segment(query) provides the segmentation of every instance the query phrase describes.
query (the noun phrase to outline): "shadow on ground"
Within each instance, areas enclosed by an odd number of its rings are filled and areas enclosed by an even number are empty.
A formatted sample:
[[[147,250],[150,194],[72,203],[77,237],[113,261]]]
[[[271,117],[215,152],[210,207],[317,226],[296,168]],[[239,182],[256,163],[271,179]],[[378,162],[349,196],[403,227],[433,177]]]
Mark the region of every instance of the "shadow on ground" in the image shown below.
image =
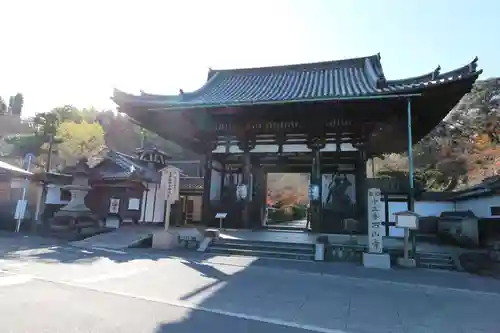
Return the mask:
[[[157,261],[174,257],[197,274],[208,279],[208,283],[193,288],[178,298],[182,302],[195,302],[198,307],[232,313],[241,313],[262,318],[276,318],[321,326],[347,333],[355,333],[361,331],[346,325],[347,312],[350,308],[351,296],[361,298],[374,310],[379,306],[387,313],[406,307],[404,303],[395,307],[390,303],[398,300],[387,285],[393,283],[405,289],[410,297],[420,297],[417,288],[421,286],[434,287],[437,293],[441,287],[500,294],[500,283],[494,279],[480,278],[464,273],[416,269],[412,270],[394,269],[389,271],[369,269],[351,263],[328,263],[304,262],[257,258],[228,257],[201,253],[192,250],[156,251],[149,249],[129,249],[124,253],[119,253],[71,247],[65,242],[37,237],[17,235],[0,235],[0,259],[21,258],[54,263],[90,263],[103,257],[119,263],[140,259]],[[154,332],[193,332],[201,330],[219,332],[307,332],[303,330],[202,311],[193,310],[180,321],[160,324]],[[373,299],[379,291],[370,290],[366,285],[367,280],[382,282],[388,293],[385,300]],[[160,279],[151,289],[152,296],[166,283]],[[183,276],[173,277],[173,281],[183,284]],[[432,309],[433,304],[423,296],[425,304]],[[308,273],[312,278],[305,278],[303,274],[293,274],[292,272]],[[331,279],[324,279],[323,276],[335,276]],[[328,302],[316,302],[319,298]],[[399,325],[397,320],[390,325]],[[387,329],[400,329],[392,326]],[[219,315],[221,320],[214,320]],[[475,304],[472,298],[470,304]]]
[[[203,261],[183,260],[184,264],[213,281],[179,297],[181,301],[198,303],[199,308],[212,311],[191,310],[188,315],[179,321],[159,324],[154,333],[168,333],[203,331],[226,332],[309,332],[311,327],[324,328],[340,333],[356,333],[367,332],[367,328],[373,327],[374,332],[402,332],[420,325],[425,326],[436,319],[436,309],[451,305],[453,301],[446,299],[442,305],[444,293],[450,292],[466,309],[470,301],[470,312],[476,308],[477,296],[470,292],[456,294],[458,290],[442,290],[441,287],[500,293],[500,285],[495,280],[480,278],[463,273],[451,272],[439,272],[419,269],[382,271],[368,269],[352,264],[335,264],[303,263],[257,259],[243,269],[229,275],[210,264],[215,257],[206,257]],[[438,316],[445,321],[443,332],[451,332],[461,325],[465,325],[470,318],[457,319],[457,314],[450,310]],[[289,268],[316,274],[317,278],[303,278],[303,286],[299,277],[290,277]],[[269,267],[271,261],[276,273],[256,273],[255,268]],[[306,329],[275,324],[279,320],[293,325],[310,327]],[[409,299],[414,300],[415,304],[404,309]],[[423,309],[416,320],[413,311]],[[334,279],[324,279],[320,276],[335,275]],[[274,281],[259,281],[260,278],[274,279]],[[436,287],[429,290],[421,287]],[[406,322],[406,316],[413,322]]]

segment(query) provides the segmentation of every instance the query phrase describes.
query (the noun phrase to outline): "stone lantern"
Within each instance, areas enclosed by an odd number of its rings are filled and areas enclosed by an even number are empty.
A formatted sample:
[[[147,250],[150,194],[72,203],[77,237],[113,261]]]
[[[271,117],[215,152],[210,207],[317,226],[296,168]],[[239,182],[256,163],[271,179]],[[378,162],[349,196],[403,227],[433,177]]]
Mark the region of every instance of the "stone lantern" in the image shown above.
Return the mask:
[[[61,230],[73,230],[80,232],[83,228],[98,227],[99,223],[97,219],[92,213],[85,203],[85,198],[88,192],[91,188],[89,184],[90,169],[86,162],[86,159],[80,159],[78,163],[72,168],[69,171],[73,177],[72,184],[63,186],[61,189],[66,190],[71,193],[71,198],[67,205],[61,208],[54,216],[51,226],[52,229]]]

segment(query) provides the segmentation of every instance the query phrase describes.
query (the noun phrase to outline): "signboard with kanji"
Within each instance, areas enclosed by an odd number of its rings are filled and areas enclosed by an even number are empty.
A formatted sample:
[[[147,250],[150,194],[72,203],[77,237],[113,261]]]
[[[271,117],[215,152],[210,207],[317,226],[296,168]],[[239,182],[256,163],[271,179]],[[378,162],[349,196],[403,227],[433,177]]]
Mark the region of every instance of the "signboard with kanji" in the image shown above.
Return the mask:
[[[165,193],[165,198],[167,202],[172,203],[179,199],[180,170],[178,168],[171,166],[167,166],[163,171],[162,183]]]
[[[383,253],[383,236],[385,232],[384,230],[383,223],[385,219],[384,206],[381,200],[381,193],[380,189],[374,188],[368,189],[368,229],[369,251],[371,253]]]

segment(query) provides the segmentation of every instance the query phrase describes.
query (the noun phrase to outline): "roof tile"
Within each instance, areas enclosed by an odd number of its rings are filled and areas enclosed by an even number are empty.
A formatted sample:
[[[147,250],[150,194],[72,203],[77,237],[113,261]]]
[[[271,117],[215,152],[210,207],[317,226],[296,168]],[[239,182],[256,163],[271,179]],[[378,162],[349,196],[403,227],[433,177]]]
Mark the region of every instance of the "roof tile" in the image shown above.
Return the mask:
[[[128,103],[144,105],[153,108],[166,108],[209,107],[278,102],[327,100],[399,93],[409,91],[426,86],[439,84],[471,75],[479,75],[480,71],[476,71],[477,64],[477,58],[467,65],[449,73],[439,74],[439,67],[431,73],[408,79],[386,81],[382,68],[379,54],[374,56],[310,64],[227,70],[211,70],[207,83],[198,90],[190,93],[183,93],[177,96],[168,96],[145,94],[138,96],[129,95],[119,91],[115,91],[114,100],[119,104]]]

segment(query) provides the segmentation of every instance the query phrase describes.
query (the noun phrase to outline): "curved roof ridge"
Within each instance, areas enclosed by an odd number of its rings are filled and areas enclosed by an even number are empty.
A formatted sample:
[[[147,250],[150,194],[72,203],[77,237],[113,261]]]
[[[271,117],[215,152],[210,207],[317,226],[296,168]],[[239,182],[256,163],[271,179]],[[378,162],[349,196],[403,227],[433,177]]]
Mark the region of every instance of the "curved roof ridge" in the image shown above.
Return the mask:
[[[482,73],[482,70],[477,71],[477,67],[478,57],[476,56],[472,61],[465,65],[456,69],[446,72],[443,73],[439,75],[435,78],[436,80],[445,79],[452,77],[465,76],[469,75],[473,73]]]
[[[426,89],[433,86],[471,78],[476,79],[482,72],[477,70],[477,58],[468,64],[452,71],[441,74],[439,65],[433,72],[418,76],[397,80],[386,80],[383,71],[380,54],[374,56],[315,63],[257,68],[226,70],[210,70],[209,79],[197,90],[187,93],[180,91],[179,95],[162,97],[145,94],[141,96],[135,96],[116,90],[113,99],[119,106],[126,105],[133,107],[146,107],[153,110],[206,108],[215,108],[231,106],[247,106],[261,104],[290,103],[313,101],[321,101],[352,98],[362,98],[385,94],[401,94],[418,89]]]
[[[366,57],[364,60],[364,70],[370,75],[375,87],[380,88],[386,87],[386,80],[381,63],[381,57],[379,52],[377,55],[370,57]]]
[[[211,77],[210,72],[215,73],[211,75],[219,73],[228,73],[232,74],[241,73],[251,72],[252,73],[264,71],[273,71],[296,70],[306,70],[327,68],[334,67],[346,67],[350,65],[356,64],[360,67],[363,67],[366,59],[374,59],[379,63],[380,58],[380,54],[379,53],[369,56],[365,56],[353,58],[347,58],[343,59],[326,61],[316,62],[299,63],[295,64],[281,65],[258,67],[235,68],[231,69],[210,69],[209,73],[209,77]]]
[[[200,87],[197,89],[189,92],[185,92],[181,89],[179,89],[179,94],[175,95],[164,95],[147,93],[142,90],[140,92],[140,98],[145,100],[156,101],[165,101],[169,102],[173,104],[177,103],[181,103],[188,99],[196,97],[200,92],[203,92],[206,87],[209,86],[212,81],[219,75],[216,71],[213,75],[209,76],[208,80]],[[123,92],[115,88],[115,97],[117,92],[123,96],[127,95],[132,97],[133,95]]]
[[[436,79],[440,74],[441,67],[439,64],[434,71],[424,74],[412,77],[405,78],[392,80],[387,80],[387,83],[389,86],[394,85],[403,85],[412,84],[431,81]]]

